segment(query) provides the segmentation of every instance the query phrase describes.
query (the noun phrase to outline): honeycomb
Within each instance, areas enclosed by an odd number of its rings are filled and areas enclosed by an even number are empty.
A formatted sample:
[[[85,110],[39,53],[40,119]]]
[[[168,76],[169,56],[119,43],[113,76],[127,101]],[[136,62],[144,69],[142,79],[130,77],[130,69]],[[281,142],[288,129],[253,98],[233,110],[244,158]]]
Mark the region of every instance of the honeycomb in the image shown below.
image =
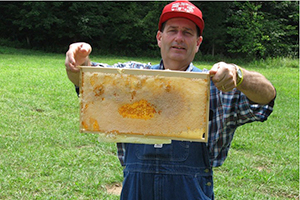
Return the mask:
[[[167,75],[161,72],[146,72],[151,70],[122,70],[122,73],[116,69],[97,68],[87,67],[81,69],[80,94],[80,132],[94,133],[101,134],[101,141],[116,142],[153,143],[170,143],[171,140],[181,140],[207,142],[209,98],[209,75],[183,72],[173,73],[168,71]]]

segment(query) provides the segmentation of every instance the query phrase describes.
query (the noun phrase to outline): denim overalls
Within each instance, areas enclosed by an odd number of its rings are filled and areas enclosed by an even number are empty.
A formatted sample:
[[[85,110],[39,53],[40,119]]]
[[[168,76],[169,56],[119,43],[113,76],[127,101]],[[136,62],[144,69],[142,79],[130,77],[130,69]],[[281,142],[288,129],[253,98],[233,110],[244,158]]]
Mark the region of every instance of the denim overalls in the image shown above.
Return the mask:
[[[161,146],[157,145],[135,144],[125,144],[125,162],[123,187],[120,200],[207,200],[214,199],[213,188],[213,173],[209,161],[208,155],[208,150],[205,143],[181,141],[172,141],[172,144],[165,144]],[[151,69],[160,69],[160,65],[151,66]],[[192,67],[192,71],[202,71],[195,67]]]
[[[212,170],[209,163],[208,155],[208,151],[205,143],[178,141],[172,141],[172,144],[165,144],[161,146],[157,145],[135,144],[126,144],[126,150],[123,187],[121,199],[126,200],[204,200],[213,199],[213,189]]]

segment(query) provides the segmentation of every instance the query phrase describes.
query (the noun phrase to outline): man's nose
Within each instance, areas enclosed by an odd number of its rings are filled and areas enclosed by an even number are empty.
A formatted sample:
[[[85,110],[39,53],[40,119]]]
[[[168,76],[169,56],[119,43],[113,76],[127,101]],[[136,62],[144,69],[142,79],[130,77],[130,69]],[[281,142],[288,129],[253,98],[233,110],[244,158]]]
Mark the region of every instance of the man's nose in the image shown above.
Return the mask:
[[[176,33],[175,41],[180,43],[180,42],[184,41],[184,36],[182,31],[178,31],[177,35]]]

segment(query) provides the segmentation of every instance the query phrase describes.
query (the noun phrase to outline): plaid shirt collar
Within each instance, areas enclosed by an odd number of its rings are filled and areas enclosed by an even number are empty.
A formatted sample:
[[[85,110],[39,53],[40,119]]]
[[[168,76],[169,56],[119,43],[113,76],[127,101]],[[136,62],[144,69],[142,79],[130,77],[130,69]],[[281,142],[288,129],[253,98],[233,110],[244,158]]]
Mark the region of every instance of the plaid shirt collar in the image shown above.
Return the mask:
[[[163,60],[161,60],[159,65],[153,66],[152,70],[153,69],[156,69],[154,68],[161,70],[165,70],[163,63]],[[186,70],[184,71],[188,72],[192,72],[194,70],[194,66],[191,62],[190,64]]]

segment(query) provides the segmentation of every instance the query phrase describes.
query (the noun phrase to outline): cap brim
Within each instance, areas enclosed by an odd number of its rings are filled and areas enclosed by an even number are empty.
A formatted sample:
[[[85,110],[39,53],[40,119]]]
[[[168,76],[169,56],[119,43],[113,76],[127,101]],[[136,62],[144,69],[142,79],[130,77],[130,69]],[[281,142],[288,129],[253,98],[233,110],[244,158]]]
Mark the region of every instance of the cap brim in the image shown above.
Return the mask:
[[[190,20],[196,24],[199,28],[201,33],[202,34],[204,27],[204,21],[200,18],[199,17],[192,14],[187,13],[183,12],[176,12],[172,11],[174,12],[168,12],[164,13],[161,17],[159,26],[159,30],[161,30],[161,25],[168,20],[172,18],[185,18]]]

